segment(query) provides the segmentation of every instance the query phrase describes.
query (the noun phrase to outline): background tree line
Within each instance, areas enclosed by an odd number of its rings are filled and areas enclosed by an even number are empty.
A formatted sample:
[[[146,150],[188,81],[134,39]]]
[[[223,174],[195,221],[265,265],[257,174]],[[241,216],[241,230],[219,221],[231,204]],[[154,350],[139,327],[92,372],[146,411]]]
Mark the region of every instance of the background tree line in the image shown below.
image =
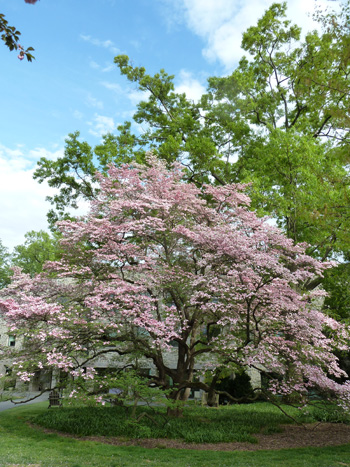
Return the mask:
[[[24,244],[16,246],[11,254],[4,244],[0,241],[0,289],[10,283],[12,274],[11,267],[20,267],[24,272],[33,276],[41,272],[44,264],[48,261],[53,261],[60,258],[59,235],[56,233],[51,234],[42,230],[40,231],[31,231],[25,234],[25,240]]]

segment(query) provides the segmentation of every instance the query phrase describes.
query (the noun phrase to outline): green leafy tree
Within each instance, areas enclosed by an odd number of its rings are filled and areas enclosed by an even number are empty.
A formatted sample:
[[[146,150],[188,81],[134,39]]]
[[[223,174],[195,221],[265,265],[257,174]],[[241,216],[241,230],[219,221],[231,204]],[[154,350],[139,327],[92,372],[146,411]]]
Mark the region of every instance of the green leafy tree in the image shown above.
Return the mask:
[[[110,134],[103,136],[103,142],[93,149],[88,143],[79,141],[79,132],[71,133],[66,140],[64,156],[54,161],[44,157],[40,159],[34,177],[41,184],[45,179],[50,186],[59,189],[58,193],[47,198],[55,208],[49,211],[48,218],[50,224],[53,228],[58,219],[68,219],[67,208],[77,208],[80,200],[93,200],[97,194],[96,181],[96,172],[106,173],[108,166],[112,162],[119,165],[123,162],[129,162],[133,160],[143,161],[144,151],[134,150],[137,140],[136,136],[132,135],[130,131],[131,123],[127,122],[118,127],[119,134],[117,136]]]
[[[0,241],[0,288],[4,287],[10,283],[10,279],[11,273],[9,266],[10,266],[9,259],[10,259],[10,255],[7,248],[2,244],[1,239]]]
[[[147,101],[140,102],[133,119],[139,124],[145,123],[148,128],[139,140],[140,144],[156,152],[159,157],[169,162],[180,160],[189,171],[189,175],[200,180],[205,172],[213,177],[217,178],[216,164],[219,160],[219,145],[215,144],[212,137],[212,129],[202,125],[203,113],[200,105],[188,100],[185,94],[176,93],[173,80],[174,76],[169,75],[163,70],[153,76],[147,75],[144,67],[135,67],[130,64],[129,58],[125,55],[115,56],[115,62],[120,69],[121,73],[127,77],[129,81],[137,83],[139,90],[148,93],[149,97]]]
[[[32,276],[41,272],[45,262],[59,260],[61,255],[59,244],[59,237],[57,233],[52,235],[42,230],[40,231],[31,231],[25,234],[25,241],[23,245],[16,246],[11,257],[11,265],[20,267],[24,273],[30,274]]]
[[[323,286],[329,295],[325,299],[324,304],[324,308],[329,315],[338,320],[349,323],[350,321],[350,270],[349,253],[343,262],[336,267],[329,270],[325,273],[325,279],[323,282]]]
[[[244,56],[235,71],[229,76],[222,78],[210,78],[209,83],[209,94],[203,97],[203,104],[207,111],[207,120],[220,129],[216,137],[219,142],[226,139],[226,160],[236,160],[228,168],[230,178],[235,181],[253,182],[250,194],[253,199],[253,206],[265,214],[271,214],[290,237],[297,241],[307,241],[313,246],[314,254],[327,259],[334,251],[342,251],[348,243],[348,220],[346,215],[349,195],[348,156],[347,146],[350,140],[348,111],[350,100],[350,84],[348,79],[350,68],[348,15],[346,6],[339,16],[331,15],[317,17],[323,26],[323,33],[314,32],[307,34],[304,43],[300,41],[300,29],[286,20],[286,3],[272,5],[254,27],[249,28],[243,36],[242,47],[251,57],[250,61]]]
[[[337,15],[316,13],[316,17],[322,26],[322,32],[311,31],[301,42],[299,28],[286,19],[286,3],[272,5],[260,20],[243,35],[242,46],[251,58],[243,57],[238,66],[229,77],[209,79],[208,91],[198,104],[175,92],[173,78],[163,70],[153,76],[147,74],[145,68],[133,66],[125,54],[114,58],[122,74],[140,90],[148,94],[148,98],[140,102],[134,117],[135,122],[148,129],[140,135],[132,134],[130,121],[120,126],[116,136],[107,135],[102,143],[93,150],[87,143],[78,141],[79,134],[75,133],[67,139],[65,155],[56,161],[41,159],[35,174],[39,182],[46,180],[50,185],[59,189],[59,194],[49,199],[54,206],[49,215],[52,223],[65,216],[67,207],[77,205],[79,198],[90,199],[95,196],[95,170],[105,173],[107,164],[144,160],[145,151],[150,150],[169,163],[178,160],[187,168],[187,179],[200,185],[204,182],[222,185],[233,182],[252,182],[249,191],[252,201],[252,207],[262,214],[271,214],[288,235],[296,241],[306,241],[311,245],[309,253],[324,259],[350,248],[347,232],[349,227],[348,210],[349,188],[348,161],[350,91],[348,78],[350,70],[348,4]]]

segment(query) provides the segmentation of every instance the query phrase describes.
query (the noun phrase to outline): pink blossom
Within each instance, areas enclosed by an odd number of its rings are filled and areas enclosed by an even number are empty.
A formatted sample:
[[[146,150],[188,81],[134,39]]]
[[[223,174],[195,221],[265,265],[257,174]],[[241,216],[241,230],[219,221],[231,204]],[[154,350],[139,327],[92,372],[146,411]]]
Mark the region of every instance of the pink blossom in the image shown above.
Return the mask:
[[[166,375],[181,385],[192,379],[196,368],[213,372],[218,368],[235,370],[239,367],[264,368],[279,375],[279,379],[272,381],[270,387],[272,393],[289,394],[297,390],[303,399],[311,387],[337,397],[343,404],[350,403],[350,384],[335,383],[331,378],[347,377],[339,365],[333,349],[345,350],[349,348],[349,333],[346,327],[326,316],[313,303],[323,297],[323,292],[301,293],[302,285],[333,265],[319,262],[305,253],[306,245],[295,245],[278,230],[249,210],[249,200],[240,184],[218,187],[204,186],[202,190],[192,184],[184,183],[178,164],[168,171],[164,163],[150,155],[147,167],[135,164],[109,168],[108,176],[98,175],[100,191],[87,216],[76,221],[63,221],[57,224],[62,234],[63,260],[46,264],[44,273],[32,278],[15,269],[12,283],[0,293],[0,304],[10,329],[25,336],[26,345],[17,364],[19,372],[30,366],[36,369],[40,366],[65,370],[74,378],[87,384],[99,377],[93,366],[98,356],[110,356],[112,361],[133,356],[136,352],[159,372],[153,380],[161,386]],[[178,372],[167,365],[170,352],[176,353]],[[210,333],[214,326],[220,326],[220,333]],[[295,379],[290,377],[290,367],[294,369]]]

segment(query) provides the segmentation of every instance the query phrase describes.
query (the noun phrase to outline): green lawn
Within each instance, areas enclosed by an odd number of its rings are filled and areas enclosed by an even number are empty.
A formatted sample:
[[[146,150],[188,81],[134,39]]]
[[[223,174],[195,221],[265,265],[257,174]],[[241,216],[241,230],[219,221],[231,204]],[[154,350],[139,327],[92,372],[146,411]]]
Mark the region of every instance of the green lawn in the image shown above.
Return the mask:
[[[154,449],[150,450],[137,447],[117,447],[94,442],[78,440],[62,437],[55,434],[46,434],[30,427],[24,422],[40,414],[47,412],[47,402],[24,407],[19,407],[0,413],[0,466],[11,466],[54,467],[59,466],[72,467],[99,466],[103,467],[122,466],[169,466],[176,465],[180,467],[245,466],[265,466],[274,467],[278,466],[295,467],[333,467],[350,466],[350,445],[330,448],[313,448],[289,450],[249,452],[219,452],[165,449]]]
[[[194,406],[188,406],[183,409],[183,418],[166,418],[166,408],[157,406],[153,408],[137,407],[138,416],[143,417],[138,424],[130,416],[130,407],[87,407],[81,405],[77,407],[66,407],[59,410],[48,410],[35,418],[35,423],[48,428],[83,436],[94,436],[94,435],[135,438],[161,438],[178,439],[190,443],[246,442],[251,443],[257,443],[256,433],[270,434],[280,431],[280,424],[292,423],[292,420],[271,404],[261,402],[253,404],[245,404],[220,407],[220,410]],[[311,409],[306,414],[295,408],[284,406],[284,410],[295,419],[302,423],[310,423],[321,420],[329,416],[328,411]],[[333,417],[339,412],[333,406],[330,413]]]
[[[301,423],[311,423],[321,421],[341,421],[350,424],[350,417],[337,407],[319,403],[319,407],[309,407],[306,412],[283,404],[284,413],[273,405],[265,402],[258,402],[251,404],[221,406],[219,410],[210,408],[190,405],[183,408],[183,418],[167,418],[165,407],[137,407],[137,416],[142,417],[138,423],[130,416],[131,406],[123,407],[119,406],[111,407],[88,407],[81,404],[75,407],[69,406],[55,410],[47,410],[35,418],[34,423],[47,428],[82,436],[92,436],[97,435],[130,438],[165,438],[181,440],[190,443],[240,442],[257,443],[256,433],[270,434],[282,431],[279,425],[291,423],[295,420]]]

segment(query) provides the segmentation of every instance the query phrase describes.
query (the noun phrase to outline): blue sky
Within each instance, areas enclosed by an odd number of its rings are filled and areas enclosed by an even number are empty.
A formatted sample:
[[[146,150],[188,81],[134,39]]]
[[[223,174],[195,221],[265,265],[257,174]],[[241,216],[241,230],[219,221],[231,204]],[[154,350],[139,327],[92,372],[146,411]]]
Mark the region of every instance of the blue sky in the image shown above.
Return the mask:
[[[32,63],[18,60],[16,54],[0,44],[1,71],[0,76],[1,109],[0,116],[0,239],[8,249],[23,242],[25,231],[47,229],[46,216],[49,206],[44,197],[51,192],[45,184],[40,185],[31,179],[37,160],[43,156],[57,159],[63,152],[65,139],[69,133],[79,130],[83,139],[93,146],[99,143],[102,133],[113,132],[118,124],[130,119],[142,95],[119,72],[113,61],[114,55],[127,54],[136,66],[144,66],[152,74],[163,68],[175,77],[176,90],[187,94],[190,99],[197,99],[205,91],[207,77],[227,74],[233,70],[242,54],[240,48],[241,34],[260,17],[273,2],[269,0],[155,0],[40,0],[34,5],[27,4],[22,0],[0,0],[0,11],[22,34],[20,43],[25,47],[33,46],[36,60]],[[315,27],[309,15],[317,2],[312,0],[288,0],[289,17],[306,31]],[[334,6],[334,2],[321,1],[317,4]]]

